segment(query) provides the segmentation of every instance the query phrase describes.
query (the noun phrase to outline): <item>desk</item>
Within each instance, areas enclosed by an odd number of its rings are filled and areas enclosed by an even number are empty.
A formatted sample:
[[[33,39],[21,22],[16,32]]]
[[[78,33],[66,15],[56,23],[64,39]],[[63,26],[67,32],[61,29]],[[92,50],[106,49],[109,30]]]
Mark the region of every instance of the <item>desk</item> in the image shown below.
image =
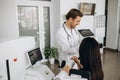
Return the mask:
[[[59,67],[58,69],[59,62],[56,60],[54,64],[51,64],[48,62],[43,63],[48,66],[56,76],[57,75],[60,73],[61,69]],[[66,78],[62,80],[88,80],[84,78],[80,78],[82,77],[78,75],[72,75],[72,77],[68,76],[64,77]]]
[[[54,64],[51,64],[48,62],[43,63],[48,66],[56,76],[60,71],[60,68],[58,68],[59,63],[58,60],[57,61],[56,59]]]

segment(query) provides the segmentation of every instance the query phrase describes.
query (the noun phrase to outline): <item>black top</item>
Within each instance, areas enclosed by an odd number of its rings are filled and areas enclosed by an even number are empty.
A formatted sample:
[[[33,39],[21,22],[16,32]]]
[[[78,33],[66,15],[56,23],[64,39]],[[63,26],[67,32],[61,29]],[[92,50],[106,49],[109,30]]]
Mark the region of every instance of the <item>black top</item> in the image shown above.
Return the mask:
[[[74,74],[81,75],[82,78],[88,78],[86,79],[90,80],[91,75],[89,71],[82,69],[79,70],[75,69],[70,69],[69,75]]]

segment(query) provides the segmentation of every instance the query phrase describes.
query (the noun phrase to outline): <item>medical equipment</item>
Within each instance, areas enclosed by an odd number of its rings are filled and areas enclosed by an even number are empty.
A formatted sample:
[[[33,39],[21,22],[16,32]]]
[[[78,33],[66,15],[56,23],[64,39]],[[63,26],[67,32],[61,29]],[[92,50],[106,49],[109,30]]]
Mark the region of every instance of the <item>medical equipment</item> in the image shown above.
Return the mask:
[[[28,52],[27,51],[27,55],[30,65],[26,70],[25,75],[25,80],[52,80],[55,76],[53,72],[45,65],[41,63],[42,57],[41,52],[39,48],[37,48],[32,50]]]
[[[42,59],[42,54],[40,50],[40,48],[35,48],[35,49],[28,51],[26,54],[27,57],[30,65],[34,65],[37,61],[41,61]]]
[[[34,65],[36,66],[31,67],[26,70],[25,79],[26,80],[53,80],[53,79],[55,76],[53,72],[45,65],[43,64],[38,64],[40,63],[36,64]]]

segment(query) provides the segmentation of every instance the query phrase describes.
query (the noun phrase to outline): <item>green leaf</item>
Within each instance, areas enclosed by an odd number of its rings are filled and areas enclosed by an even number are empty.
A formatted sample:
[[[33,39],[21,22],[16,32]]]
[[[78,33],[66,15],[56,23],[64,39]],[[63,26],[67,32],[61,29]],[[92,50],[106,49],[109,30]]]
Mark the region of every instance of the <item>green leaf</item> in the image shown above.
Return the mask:
[[[53,48],[46,48],[44,49],[44,53],[45,57],[50,58],[57,58],[58,51],[57,48],[51,47]]]

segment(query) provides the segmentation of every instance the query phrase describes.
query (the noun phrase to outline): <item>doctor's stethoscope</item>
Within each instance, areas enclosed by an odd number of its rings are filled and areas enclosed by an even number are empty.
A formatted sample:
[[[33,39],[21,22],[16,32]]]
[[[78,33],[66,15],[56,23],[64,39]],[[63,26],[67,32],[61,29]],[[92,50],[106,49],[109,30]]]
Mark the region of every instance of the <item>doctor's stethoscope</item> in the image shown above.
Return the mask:
[[[66,34],[67,34],[67,39],[69,43],[69,44],[72,48],[72,44],[71,46],[69,39],[72,38],[68,33],[64,25],[65,25],[65,21],[62,25]],[[78,36],[78,34],[76,30],[75,28],[74,30]],[[73,36],[73,41],[75,45],[75,41]]]

